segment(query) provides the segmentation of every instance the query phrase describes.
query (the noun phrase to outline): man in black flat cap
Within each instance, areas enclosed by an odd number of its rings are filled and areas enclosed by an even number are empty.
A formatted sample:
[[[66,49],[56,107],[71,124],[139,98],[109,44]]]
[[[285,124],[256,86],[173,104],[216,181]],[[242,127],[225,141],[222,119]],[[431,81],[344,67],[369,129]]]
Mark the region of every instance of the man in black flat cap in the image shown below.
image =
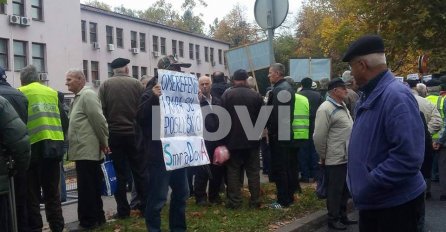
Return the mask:
[[[418,227],[424,207],[424,193],[426,185],[420,170],[424,158],[425,146],[425,131],[416,100],[408,88],[398,81],[387,67],[383,40],[378,35],[368,35],[360,38],[352,43],[342,60],[349,63],[352,75],[363,94],[357,104],[356,109],[356,116],[348,148],[348,183],[355,206],[359,211],[359,231],[418,231]]]
[[[242,205],[242,196],[241,192],[242,186],[240,179],[243,172],[239,171],[245,169],[248,180],[249,190],[251,196],[249,206],[255,208],[260,208],[260,173],[259,143],[260,134],[251,138],[247,135],[241,123],[245,120],[250,119],[253,126],[256,121],[263,103],[263,100],[260,94],[249,88],[247,81],[248,77],[248,73],[244,69],[240,69],[234,72],[233,79],[233,87],[225,91],[221,98],[223,108],[225,108],[231,117],[231,127],[229,133],[224,140],[227,147],[231,155],[226,164],[227,172],[227,195],[228,201],[226,205],[227,208],[240,208]],[[237,114],[236,107],[246,106],[246,115],[241,115]]]
[[[104,116],[106,117],[109,128],[109,145],[112,152],[112,156],[117,178],[117,190],[114,196],[117,203],[117,211],[116,218],[127,218],[130,214],[130,208],[126,194],[126,184],[128,181],[128,173],[127,166],[131,169],[137,193],[141,200],[140,211],[144,212],[146,203],[144,167],[142,165],[141,158],[136,149],[134,130],[134,120],[136,116],[139,100],[143,92],[144,88],[138,80],[129,76],[129,71],[128,64],[130,60],[123,58],[118,58],[112,61],[111,66],[113,70],[114,76],[106,80],[99,88],[99,95],[102,105]]]
[[[313,137],[316,150],[320,156],[320,162],[325,168],[325,173],[327,193],[328,227],[337,230],[347,230],[346,225],[356,224],[357,222],[347,218],[347,201],[349,197],[346,180],[347,168],[347,152],[346,148],[349,140],[353,122],[352,118],[346,105],[343,100],[347,95],[347,90],[346,85],[343,80],[339,78],[335,78],[328,83],[328,94],[327,99],[317,110],[315,121],[315,125]]]

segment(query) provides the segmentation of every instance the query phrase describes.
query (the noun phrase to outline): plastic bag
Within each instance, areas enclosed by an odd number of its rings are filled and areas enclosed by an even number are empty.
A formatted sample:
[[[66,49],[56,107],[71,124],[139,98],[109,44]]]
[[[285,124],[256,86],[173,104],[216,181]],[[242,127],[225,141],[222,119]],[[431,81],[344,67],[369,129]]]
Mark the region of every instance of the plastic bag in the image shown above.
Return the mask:
[[[115,171],[111,157],[111,155],[106,155],[105,161],[101,164],[101,168],[104,176],[102,186],[102,195],[105,196],[113,196],[117,189],[117,180]]]
[[[213,163],[215,165],[222,165],[230,158],[230,154],[226,146],[222,145],[224,146],[219,146],[215,148],[214,152]]]

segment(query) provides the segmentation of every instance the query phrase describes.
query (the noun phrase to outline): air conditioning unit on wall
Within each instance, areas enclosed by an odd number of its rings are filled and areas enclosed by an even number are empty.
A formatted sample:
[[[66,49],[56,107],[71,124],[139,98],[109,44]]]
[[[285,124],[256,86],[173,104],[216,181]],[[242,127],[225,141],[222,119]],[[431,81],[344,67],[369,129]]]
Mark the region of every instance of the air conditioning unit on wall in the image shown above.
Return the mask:
[[[93,46],[92,44],[93,48],[94,49],[100,49],[100,46],[98,42],[93,42]]]
[[[214,66],[216,65],[215,61],[211,61],[211,65]]]
[[[9,22],[12,24],[21,24],[21,17],[16,15],[9,15]]]
[[[21,25],[26,26],[30,26],[31,22],[31,18],[29,17],[21,17]]]
[[[92,81],[94,86],[97,87],[99,87],[101,83],[101,81],[99,80],[94,80]]]
[[[199,59],[195,60],[197,61],[197,64],[201,64],[201,60]]]
[[[157,51],[153,51],[152,53],[155,58],[159,57],[159,52]]]
[[[40,81],[48,81],[48,74],[46,73],[39,73],[39,77],[38,75]]]
[[[131,52],[134,54],[138,54],[139,53],[139,49],[137,48],[131,48]]]
[[[115,48],[114,44],[107,44],[107,47],[108,51],[114,51],[115,49]]]

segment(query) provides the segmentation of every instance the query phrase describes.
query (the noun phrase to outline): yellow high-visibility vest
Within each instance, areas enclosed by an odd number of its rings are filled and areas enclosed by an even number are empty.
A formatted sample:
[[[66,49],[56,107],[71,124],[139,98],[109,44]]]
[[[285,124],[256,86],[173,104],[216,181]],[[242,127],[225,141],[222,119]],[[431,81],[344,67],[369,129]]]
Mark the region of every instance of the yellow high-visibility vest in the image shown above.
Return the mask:
[[[445,97],[444,96],[430,95],[425,98],[430,101],[432,104],[436,105],[437,108],[440,113],[443,122],[444,120],[444,101]],[[439,134],[438,132],[434,134],[432,136],[433,139],[439,139]]]
[[[309,113],[310,115],[309,108],[309,103],[308,98],[304,96],[296,93],[295,95],[294,110],[293,115],[294,117],[292,123],[293,139],[309,139]]]
[[[58,103],[58,95],[56,91],[37,82],[32,83],[18,88],[28,99],[28,119],[27,126],[31,144],[44,140],[64,140],[63,130],[62,128]]]

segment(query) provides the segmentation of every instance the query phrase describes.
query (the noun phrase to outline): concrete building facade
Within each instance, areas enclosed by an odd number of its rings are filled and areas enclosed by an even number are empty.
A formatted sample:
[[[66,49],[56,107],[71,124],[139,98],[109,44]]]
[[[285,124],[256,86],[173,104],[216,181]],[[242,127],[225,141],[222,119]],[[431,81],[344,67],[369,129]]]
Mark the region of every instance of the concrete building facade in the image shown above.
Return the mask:
[[[41,78],[45,80],[48,85],[60,91],[67,93],[67,89],[65,85],[65,72],[71,68],[79,68],[83,69],[89,84],[97,88],[101,82],[113,74],[110,65],[113,59],[120,57],[131,59],[129,66],[131,76],[139,78],[143,75],[154,76],[158,60],[165,55],[174,55],[182,62],[187,62],[193,65],[184,72],[193,73],[197,75],[209,75],[216,71],[227,72],[224,59],[224,51],[229,50],[229,44],[200,35],[159,24],[81,4],[78,0],[7,0],[7,4],[0,4],[0,65],[7,70],[8,82],[15,87],[20,87],[20,69],[29,64],[34,64],[42,73]]]

